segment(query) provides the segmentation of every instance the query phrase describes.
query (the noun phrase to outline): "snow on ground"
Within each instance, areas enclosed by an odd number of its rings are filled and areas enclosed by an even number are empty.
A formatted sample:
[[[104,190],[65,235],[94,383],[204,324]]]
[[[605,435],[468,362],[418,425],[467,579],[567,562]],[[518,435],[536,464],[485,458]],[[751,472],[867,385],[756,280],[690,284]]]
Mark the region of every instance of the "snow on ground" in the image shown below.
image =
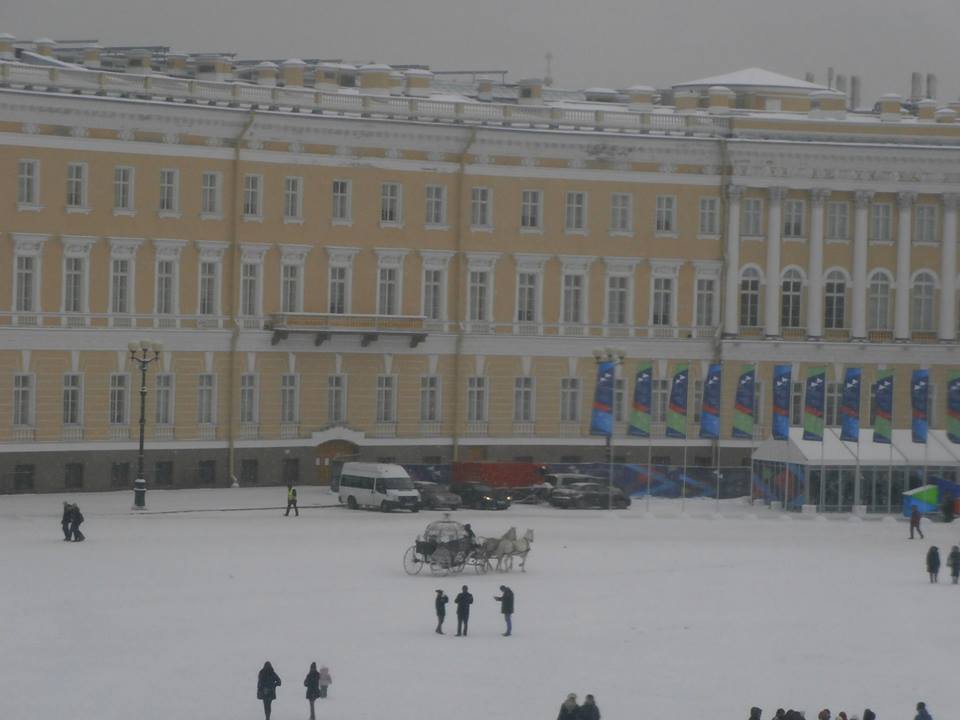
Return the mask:
[[[150,512],[193,508],[201,512],[131,515],[131,493],[7,496],[0,499],[0,616],[3,622],[0,685],[5,717],[23,720],[67,716],[75,720],[210,720],[263,717],[254,691],[257,671],[268,658],[283,679],[273,720],[301,720],[308,716],[302,681],[312,660],[329,665],[334,679],[329,699],[318,701],[318,717],[342,720],[452,718],[467,720],[553,718],[567,692],[595,693],[605,719],[705,717],[740,720],[755,703],[768,715],[778,706],[801,708],[812,719],[821,707],[859,713],[870,705],[882,720],[909,718],[922,698],[938,720],[954,713],[960,586],[928,584],[923,558],[929,544],[939,544],[943,557],[960,538],[960,525],[926,524],[927,540],[908,541],[904,522],[785,516],[730,500],[716,516],[713,501],[688,501],[683,516],[678,501],[655,501],[649,515],[641,499],[628,511],[569,511],[518,505],[505,512],[459,511],[454,517],[485,535],[499,535],[511,525],[537,532],[526,572],[436,578],[405,575],[401,555],[435,513],[387,515],[328,507],[335,499],[321,488],[304,487],[300,494],[303,507],[300,518],[282,517],[283,488],[155,491],[147,497]],[[443,587],[452,598],[464,582],[476,596],[469,638],[456,638],[452,606],[443,638],[434,634],[433,590]],[[62,499],[77,499],[86,517],[84,543],[64,543],[58,526]],[[503,582],[516,591],[515,636],[505,639],[495,595]],[[268,508],[221,513],[212,508]]]

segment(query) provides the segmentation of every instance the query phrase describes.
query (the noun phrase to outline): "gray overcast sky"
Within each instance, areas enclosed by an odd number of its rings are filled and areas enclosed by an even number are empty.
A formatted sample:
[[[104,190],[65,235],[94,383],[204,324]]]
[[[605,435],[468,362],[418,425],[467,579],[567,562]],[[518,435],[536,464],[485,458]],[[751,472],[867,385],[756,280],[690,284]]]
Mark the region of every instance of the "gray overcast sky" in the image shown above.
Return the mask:
[[[24,39],[48,36],[58,39],[95,38],[108,45],[165,44],[186,51],[234,51],[245,57],[318,57],[393,63],[424,63],[438,69],[507,69],[512,79],[543,75],[547,51],[554,54],[553,71],[557,87],[622,86],[640,83],[661,86],[756,65],[802,78],[805,70],[815,71],[817,82],[824,82],[828,64],[845,74],[863,76],[865,102],[888,90],[908,94],[911,70],[938,74],[940,99],[957,100],[960,78],[956,73],[960,0],[653,0],[645,5],[627,0],[423,0],[351,0],[310,2],[289,0],[0,0],[0,30]]]

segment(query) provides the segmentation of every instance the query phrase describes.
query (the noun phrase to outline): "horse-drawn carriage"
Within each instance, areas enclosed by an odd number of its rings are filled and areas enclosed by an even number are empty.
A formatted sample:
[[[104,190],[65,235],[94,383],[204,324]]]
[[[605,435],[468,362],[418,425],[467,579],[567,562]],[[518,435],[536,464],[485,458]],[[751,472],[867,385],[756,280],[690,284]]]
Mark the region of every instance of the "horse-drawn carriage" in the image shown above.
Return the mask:
[[[426,565],[434,575],[456,574],[463,571],[467,565],[472,565],[478,574],[484,574],[494,567],[492,562],[496,559],[496,570],[512,570],[514,556],[519,558],[521,570],[525,570],[525,562],[533,541],[533,530],[528,530],[519,539],[515,528],[511,528],[500,538],[474,538],[464,525],[450,519],[447,513],[445,519],[429,523],[424,532],[404,554],[403,563],[405,571],[412,575],[419,574]]]
[[[429,567],[432,573],[436,575],[456,574],[462,572],[467,565],[472,565],[477,573],[482,574],[486,573],[490,567],[489,558],[483,553],[483,546],[475,544],[466,529],[461,523],[451,520],[447,518],[429,523],[424,532],[404,554],[403,563],[405,571],[412,575],[419,574],[425,566]]]

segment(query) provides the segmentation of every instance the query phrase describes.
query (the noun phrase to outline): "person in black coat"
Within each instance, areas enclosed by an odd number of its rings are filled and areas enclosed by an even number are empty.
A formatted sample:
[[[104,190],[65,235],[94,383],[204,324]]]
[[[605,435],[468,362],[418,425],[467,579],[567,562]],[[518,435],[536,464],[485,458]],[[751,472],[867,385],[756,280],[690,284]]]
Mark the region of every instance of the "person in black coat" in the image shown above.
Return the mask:
[[[592,694],[587,694],[583,703],[580,707],[577,717],[578,720],[600,720],[601,717],[599,709]]]
[[[510,636],[512,633],[512,615],[514,611],[514,593],[508,586],[500,585],[501,595],[493,598],[501,603],[501,612],[504,616],[506,624],[506,631],[502,636]]]
[[[466,636],[467,634],[470,611],[470,606],[473,602],[473,598],[472,594],[468,592],[468,586],[463,584],[462,591],[456,596],[454,601],[457,607],[456,613],[457,615],[457,636]]]
[[[930,578],[930,583],[936,583],[941,562],[938,548],[935,546],[931,546],[926,556],[926,565]]]
[[[869,708],[864,710],[862,717],[862,720],[876,720],[876,714]]]
[[[276,699],[276,688],[282,685],[281,680],[274,670],[270,662],[268,660],[258,674],[257,691],[257,698],[263,701],[265,716],[265,720],[270,720],[272,702]]]
[[[954,544],[948,556],[947,564],[950,568],[952,581],[953,584],[957,584],[960,577],[960,547]]]
[[[315,720],[315,700],[320,697],[320,674],[317,668],[316,662],[312,662],[309,671],[304,680],[304,685],[306,688],[306,699],[308,700],[310,708],[310,720]]]
[[[748,720],[761,720],[761,716],[762,712],[761,708],[755,706],[750,709],[750,714]]]
[[[914,530],[919,534],[921,539],[925,538],[920,527],[921,515],[917,507],[913,506],[910,517],[910,539],[914,539]]]
[[[66,501],[63,501],[62,529],[64,536],[64,541],[70,541],[71,537],[71,531],[70,527],[71,523],[71,517],[72,507],[70,503]]]
[[[449,600],[448,596],[440,589],[436,589],[435,605],[435,609],[438,621],[435,632],[438,634],[443,634],[442,627],[445,617],[446,606]]]
[[[576,693],[570,693],[562,704],[559,711],[557,720],[578,720],[580,708],[576,701]]]
[[[75,542],[77,542],[85,540],[85,536],[80,530],[80,525],[84,522],[84,518],[77,504],[73,504],[71,507],[70,520],[70,531]]]

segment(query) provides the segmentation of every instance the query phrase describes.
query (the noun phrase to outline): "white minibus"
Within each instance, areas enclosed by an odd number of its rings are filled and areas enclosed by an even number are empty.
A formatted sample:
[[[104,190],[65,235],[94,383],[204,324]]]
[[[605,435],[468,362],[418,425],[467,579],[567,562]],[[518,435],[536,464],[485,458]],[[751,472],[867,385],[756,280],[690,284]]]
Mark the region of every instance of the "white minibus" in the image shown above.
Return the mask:
[[[374,508],[387,512],[396,509],[405,509],[415,512],[419,512],[420,496],[409,476],[402,466],[394,464],[348,462],[343,465],[339,479],[339,502],[351,509],[357,509],[361,507]]]

